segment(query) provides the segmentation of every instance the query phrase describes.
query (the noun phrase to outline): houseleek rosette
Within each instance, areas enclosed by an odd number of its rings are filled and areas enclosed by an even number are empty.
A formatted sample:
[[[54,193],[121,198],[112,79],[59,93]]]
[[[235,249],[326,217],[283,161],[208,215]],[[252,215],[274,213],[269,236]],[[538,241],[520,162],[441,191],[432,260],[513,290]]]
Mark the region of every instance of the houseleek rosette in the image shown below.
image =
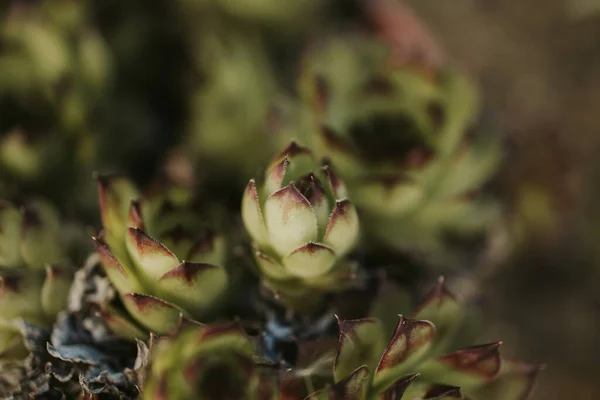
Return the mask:
[[[309,149],[293,142],[273,159],[262,179],[250,181],[244,193],[242,203],[242,216],[246,229],[254,243],[256,260],[265,286],[271,288],[290,308],[299,309],[312,303],[319,298],[319,293],[340,291],[347,287],[353,277],[352,265],[342,258],[351,251],[359,238],[359,223],[356,209],[346,197],[346,190],[343,184],[328,166],[319,167],[313,154]]]
[[[132,182],[120,177],[100,177],[98,181],[102,220],[104,229],[101,235],[94,240],[106,274],[120,295],[124,306],[134,321],[129,320],[115,308],[107,308],[107,320],[115,332],[123,336],[144,337],[148,331],[160,334],[171,332],[180,322],[180,318],[200,319],[213,317],[218,308],[228,285],[228,276],[224,267],[226,250],[224,237],[206,227],[205,220],[191,209],[189,192],[175,186],[158,189],[142,197]]]
[[[448,353],[444,352],[461,319],[462,308],[454,295],[447,290],[442,280],[411,318],[401,316],[389,340],[383,322],[376,318],[353,320],[339,320],[339,340],[333,370],[334,384],[311,395],[309,399],[326,400],[342,398],[347,400],[408,399],[522,400],[528,397],[540,367],[506,359],[499,354],[500,342],[475,346]]]
[[[66,247],[63,238],[60,219],[55,209],[47,203],[40,201],[31,201],[20,209],[6,202],[0,202],[0,361],[14,361],[25,357],[27,353],[18,321],[39,327],[50,327],[60,311],[66,308],[68,291],[72,281],[72,274],[67,263]]]
[[[265,400],[274,400],[279,398],[275,390],[274,380],[253,361],[255,350],[252,341],[241,331],[232,325],[209,325],[187,329],[170,338],[162,339],[152,351],[150,364],[147,370],[142,398],[148,400],[161,399],[184,400],[190,399],[205,400],[230,399]]]
[[[350,198],[365,215],[364,221],[368,232],[388,245],[402,249],[436,250],[442,247],[447,234],[465,236],[480,234],[497,215],[497,205],[480,197],[480,189],[490,178],[497,168],[501,155],[498,137],[487,132],[473,135],[478,111],[477,92],[470,81],[460,73],[448,67],[431,68],[412,64],[400,65],[390,60],[391,48],[368,36],[331,37],[310,48],[306,55],[300,82],[300,91],[304,106],[302,130],[313,133],[305,141],[312,142],[317,154],[328,158],[347,184]]]

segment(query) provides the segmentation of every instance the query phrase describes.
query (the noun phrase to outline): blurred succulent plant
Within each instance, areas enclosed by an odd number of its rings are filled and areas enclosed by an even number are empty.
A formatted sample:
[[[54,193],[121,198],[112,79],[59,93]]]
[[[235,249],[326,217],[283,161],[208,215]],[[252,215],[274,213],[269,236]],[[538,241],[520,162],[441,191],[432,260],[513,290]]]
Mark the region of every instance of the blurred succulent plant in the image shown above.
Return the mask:
[[[339,320],[339,340],[333,370],[335,384],[311,395],[308,399],[352,399],[363,400],[384,398],[388,399],[452,399],[519,400],[527,398],[539,370],[539,366],[506,360],[499,353],[500,342],[466,348],[448,354],[443,354],[461,318],[461,306],[452,293],[447,290],[441,281],[414,314],[412,319],[401,316],[389,340],[386,339],[386,328],[384,323],[376,318],[353,320]]]
[[[352,264],[344,260],[343,256],[351,251],[359,239],[359,223],[356,209],[346,197],[346,190],[343,184],[328,166],[319,167],[312,151],[293,142],[273,159],[262,179],[250,181],[244,193],[242,203],[242,216],[246,229],[254,242],[256,259],[264,284],[278,294],[284,303],[297,310],[314,305],[319,299],[319,293],[341,291],[354,282],[355,275]]]
[[[128,337],[145,337],[147,330],[159,334],[166,334],[179,325],[181,316],[194,319],[213,317],[227,289],[229,275],[225,269],[226,253],[225,238],[204,226],[206,221],[192,210],[188,190],[175,187],[161,188],[144,196],[140,195],[136,187],[126,179],[117,177],[100,177],[98,181],[102,220],[104,229],[100,236],[94,239],[102,263],[108,277],[120,295],[126,309],[136,322],[131,321],[117,309],[110,307],[105,310],[107,321],[116,333]]]
[[[261,38],[252,30],[229,23],[216,15],[198,11],[191,14],[194,18],[190,22],[190,35],[193,39],[190,48],[194,71],[194,75],[191,79],[193,91],[190,95],[190,118],[188,128],[190,148],[198,155],[200,164],[207,167],[216,163],[220,165],[218,172],[212,169],[208,179],[217,179],[222,187],[228,181],[242,186],[245,180],[259,169],[263,161],[274,153],[274,149],[266,133],[267,117],[276,86],[274,76]],[[197,22],[199,18],[205,21],[202,25]],[[223,175],[227,175],[229,179],[221,179]]]
[[[68,291],[72,280],[66,245],[59,217],[55,209],[47,203],[40,201],[32,201],[20,209],[6,202],[0,203],[0,358],[1,362],[12,361],[24,358],[27,354],[17,321],[21,320],[31,325],[48,328],[54,321],[58,313],[66,307]]]
[[[166,398],[175,400],[194,399],[202,400],[231,399],[266,400],[279,398],[275,390],[275,379],[255,363],[253,359],[255,352],[253,342],[231,323],[224,325],[208,325],[186,329],[171,338],[161,340],[156,347],[152,349],[150,365],[147,369],[142,399]]]
[[[3,45],[0,54],[0,162],[4,195],[22,194],[23,190],[43,193],[52,198],[72,202],[75,197],[89,195],[93,199],[93,185],[91,193],[85,191],[83,187],[73,190],[93,160],[93,139],[91,121],[92,115],[101,100],[111,73],[111,61],[109,52],[102,38],[90,24],[83,2],[62,1],[58,2],[41,1],[37,2],[10,2],[5,15],[0,15],[1,22],[0,39]]]
[[[394,57],[393,48],[367,36],[352,36],[332,37],[310,48],[305,58],[299,88],[305,108],[299,131],[310,134],[303,141],[312,143],[316,153],[328,158],[347,184],[350,198],[364,213],[366,230],[380,241],[399,249],[437,250],[443,246],[446,233],[465,235],[481,232],[497,214],[497,205],[479,198],[478,189],[491,178],[499,162],[501,153],[498,138],[485,132],[481,135],[471,134],[478,108],[476,90],[463,75],[447,67],[431,68],[412,63],[400,64]]]
[[[265,26],[276,29],[283,34],[290,32],[294,33],[305,29],[316,21],[329,1],[307,0],[309,1],[295,0],[283,4],[273,0],[252,0],[240,4],[232,0],[217,0],[216,3],[225,11],[230,14],[247,22],[251,22],[261,26]]]

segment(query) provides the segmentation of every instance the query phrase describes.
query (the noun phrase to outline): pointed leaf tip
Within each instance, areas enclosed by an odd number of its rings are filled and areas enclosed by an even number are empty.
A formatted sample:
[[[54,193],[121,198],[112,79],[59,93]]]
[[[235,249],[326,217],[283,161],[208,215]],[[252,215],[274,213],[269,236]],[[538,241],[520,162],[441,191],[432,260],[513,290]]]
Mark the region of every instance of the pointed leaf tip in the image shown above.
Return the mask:
[[[423,320],[414,320],[406,318],[400,315],[398,323],[392,337],[382,355],[376,370],[374,384],[380,387],[387,387],[395,381],[406,372],[404,367],[410,365],[419,360],[425,355],[432,345],[435,333],[435,327],[431,322]]]
[[[129,218],[128,222],[130,227],[134,227],[143,230],[145,229],[143,220],[141,202],[138,200],[132,200],[131,202],[129,214]]]
[[[136,264],[139,270],[147,274],[154,279],[158,279],[168,271],[180,264],[176,256],[168,249],[164,245],[148,235],[143,231],[134,227],[129,227],[127,233],[126,241],[127,247],[132,258]]]
[[[243,222],[246,229],[251,238],[259,245],[265,245],[268,241],[268,234],[259,199],[259,196],[255,180],[251,178],[243,194],[241,212]]]
[[[303,154],[312,155],[312,151],[307,147],[298,144],[295,140],[291,140],[289,144],[274,157],[275,160],[279,160],[284,157],[294,157],[298,155]]]
[[[383,393],[382,400],[392,400],[401,399],[404,394],[410,385],[412,385],[419,376],[419,373],[411,375],[405,376],[399,379],[388,389]]]
[[[283,265],[294,275],[301,278],[315,278],[326,274],[334,265],[336,258],[335,252],[330,247],[316,243],[310,242],[293,251],[283,259]]]
[[[220,269],[220,267],[211,264],[201,263],[195,263],[191,262],[183,261],[180,265],[172,269],[163,275],[159,280],[160,281],[164,279],[176,279],[187,284],[187,285],[192,286],[194,285],[194,282],[198,275],[204,272],[209,270]]]
[[[458,387],[443,385],[436,385],[428,389],[422,400],[431,400],[445,398],[443,399],[451,398],[455,398],[462,399],[463,397],[460,388]]]
[[[330,392],[332,400],[363,400],[367,392],[370,374],[370,369],[366,366],[361,366],[354,371],[348,376],[331,387]]]
[[[338,318],[339,331],[337,351],[336,357],[334,363],[334,373],[335,381],[338,382],[346,377],[359,367],[365,365],[371,368],[375,367],[385,345],[385,334],[381,322],[373,318],[369,318],[354,320],[341,320]]]
[[[99,256],[106,273],[109,274],[108,270],[112,270],[116,271],[125,277],[127,276],[125,271],[119,262],[110,250],[108,246],[105,242],[101,237],[92,237],[92,240]]]
[[[284,155],[282,159],[272,164],[267,171],[265,179],[264,187],[264,191],[265,195],[270,194],[280,189],[284,180],[285,175],[290,163],[288,156]]]
[[[437,360],[455,370],[479,376],[485,379],[491,379],[497,375],[501,367],[501,359],[499,349],[502,342],[493,343],[475,346],[459,350],[455,352],[437,358]]]
[[[358,240],[359,236],[359,218],[356,210],[349,200],[337,200],[329,220],[324,237],[324,243],[332,247],[335,251],[338,257],[348,253],[354,246]]]

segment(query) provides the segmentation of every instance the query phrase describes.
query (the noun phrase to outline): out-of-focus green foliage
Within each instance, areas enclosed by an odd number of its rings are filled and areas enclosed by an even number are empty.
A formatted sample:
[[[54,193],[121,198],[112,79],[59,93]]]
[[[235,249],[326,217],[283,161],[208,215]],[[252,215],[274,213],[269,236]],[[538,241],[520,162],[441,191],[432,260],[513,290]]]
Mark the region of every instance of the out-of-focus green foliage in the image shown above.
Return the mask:
[[[53,324],[58,313],[66,308],[68,290],[72,281],[73,267],[72,262],[69,258],[69,244],[65,230],[54,207],[44,201],[31,202],[20,209],[7,202],[0,203],[0,362],[6,362],[25,357],[27,353],[21,334],[20,322],[47,328]]]
[[[0,39],[2,46],[0,53],[0,152],[0,188],[4,197],[12,197],[24,194],[42,193],[58,201],[74,204],[88,200],[90,194],[89,177],[95,157],[94,148],[98,130],[95,120],[97,110],[104,98],[112,73],[112,56],[104,39],[92,23],[84,2],[57,1],[11,2],[1,17]]]

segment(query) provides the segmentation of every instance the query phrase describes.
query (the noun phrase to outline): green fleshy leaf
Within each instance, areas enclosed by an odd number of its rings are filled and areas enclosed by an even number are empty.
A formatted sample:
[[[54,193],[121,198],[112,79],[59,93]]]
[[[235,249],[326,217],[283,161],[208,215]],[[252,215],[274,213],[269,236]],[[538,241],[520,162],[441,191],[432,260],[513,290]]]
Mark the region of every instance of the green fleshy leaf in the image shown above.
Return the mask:
[[[136,271],[127,263],[119,261],[105,242],[100,238],[93,237],[93,240],[103,268],[109,279],[119,293],[128,293],[141,291],[141,285],[136,276]]]
[[[382,352],[385,348],[386,342],[382,325],[378,320],[372,319],[348,320],[338,320],[339,330],[338,351],[334,365],[334,378],[335,382],[340,382],[355,371],[358,367],[365,366],[374,369],[378,362]]]
[[[370,382],[371,374],[369,367],[365,366],[361,366],[344,379],[336,383],[330,390],[332,399],[357,400],[361,400],[365,399]]]
[[[491,343],[493,344],[481,345],[468,348],[427,361],[421,366],[420,370],[422,377],[428,381],[442,384],[458,386],[467,391],[480,387],[495,378],[499,373],[501,366],[501,361],[499,351],[500,343]]]
[[[315,278],[319,276],[324,275],[331,270],[334,265],[336,258],[334,251],[329,247],[316,243],[309,243],[298,248],[293,251],[283,259],[283,265],[293,275],[300,278]]]
[[[149,236],[144,232],[136,228],[129,227],[126,236],[126,242],[129,253],[139,272],[152,279],[157,280],[166,273],[180,264],[176,256],[162,244]]]
[[[339,200],[334,207],[326,231],[324,238],[324,243],[334,249],[338,257],[348,253],[354,246],[358,240],[360,232],[359,229],[359,221],[357,212],[354,206],[347,200]]]
[[[446,288],[443,277],[442,276],[434,289],[428,295],[423,303],[418,307],[413,316],[414,319],[427,320],[433,323],[436,329],[436,333],[434,347],[431,351],[432,354],[436,355],[445,350],[463,319],[463,310],[461,305],[453,294]]]
[[[243,221],[248,232],[252,239],[259,245],[263,245],[267,244],[269,240],[267,230],[262,213],[259,198],[258,191],[254,180],[251,180],[248,185],[243,195],[241,212]]]
[[[132,293],[128,293],[123,296],[123,303],[126,309],[137,322],[144,326],[152,332],[158,334],[167,334],[174,331],[180,323],[182,316],[182,311],[173,305],[155,297],[147,295]]]
[[[502,360],[502,365],[500,371],[495,379],[479,388],[466,393],[476,400],[524,400],[528,398],[533,388],[536,379],[541,369],[540,365],[527,364],[514,361]]]
[[[288,269],[287,269],[273,258],[257,249],[255,252],[255,259],[257,264],[260,269],[260,272],[268,278],[276,281],[280,281],[294,279],[294,277]]]
[[[147,340],[149,337],[148,332],[133,321],[131,321],[128,314],[108,304],[104,304],[101,308],[100,313],[104,321],[115,335],[127,339],[134,340],[132,339]]]
[[[408,399],[444,400],[466,399],[461,392],[460,388],[453,386],[434,384],[418,381],[407,389],[404,396]]]
[[[283,173],[279,188],[283,187],[293,182],[310,173],[316,167],[316,162],[313,154],[311,150],[293,141],[275,157],[274,160],[287,160],[287,164],[281,171]],[[268,195],[274,191],[265,193]]]
[[[270,242],[275,250],[280,254],[285,255],[290,253],[299,247],[307,243],[316,241],[318,232],[317,222],[317,218],[308,200],[291,184],[270,195],[266,201],[264,206],[265,218],[270,237]]]
[[[427,321],[413,320],[400,316],[399,322],[393,335],[379,362],[375,374],[374,381],[375,391],[379,393],[387,389],[402,376],[410,372],[410,368],[420,361],[425,356],[432,345],[435,333],[435,327],[431,322]]]
[[[418,374],[414,374],[403,377],[397,380],[391,387],[384,391],[381,395],[381,400],[397,400],[402,399],[406,391],[413,383],[418,377]]]
[[[178,305],[197,318],[200,318],[210,311],[223,296],[227,287],[228,279],[225,270],[221,267],[210,264],[205,264],[184,262],[179,265],[162,276],[157,283],[157,287],[161,297],[174,304]]]
[[[67,308],[67,300],[72,281],[72,276],[67,270],[51,266],[46,266],[46,278],[41,289],[41,305],[44,312],[49,319],[53,320],[59,312]]]

